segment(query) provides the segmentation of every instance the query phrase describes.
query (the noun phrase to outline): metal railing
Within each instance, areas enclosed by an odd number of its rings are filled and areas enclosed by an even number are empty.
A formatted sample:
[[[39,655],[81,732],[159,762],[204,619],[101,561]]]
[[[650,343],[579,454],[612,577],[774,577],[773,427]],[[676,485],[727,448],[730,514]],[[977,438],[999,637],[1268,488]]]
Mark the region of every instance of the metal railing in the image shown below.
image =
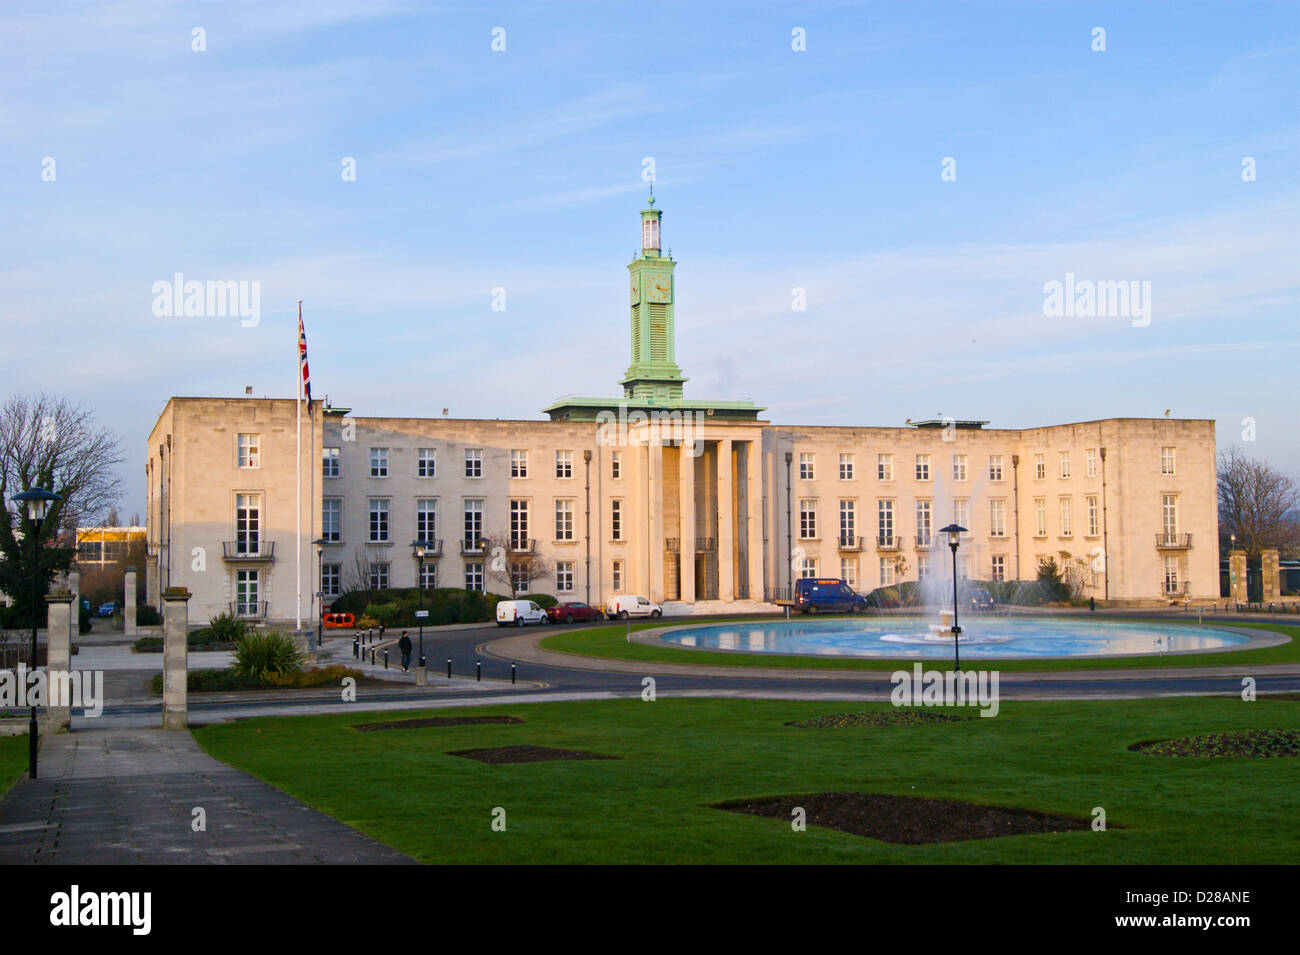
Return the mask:
[[[463,555],[481,555],[485,552],[486,546],[486,540],[482,539],[462,539],[460,542],[460,553]]]
[[[915,547],[923,549],[933,548],[936,539],[931,533],[919,533],[915,535]]]
[[[425,549],[424,558],[427,559],[442,556],[443,546],[443,541],[440,539],[428,538],[430,539],[417,539],[415,543],[422,545]]]
[[[533,555],[537,552],[537,539],[513,538],[508,543],[508,549],[511,554]]]
[[[274,542],[260,538],[249,540],[250,539],[223,542],[223,555],[226,560],[272,560],[274,556]]]
[[[269,601],[240,601],[236,600],[229,603],[230,615],[243,619],[265,619],[269,612]]]
[[[842,535],[838,539],[838,550],[845,552],[857,552],[862,550],[864,538],[862,536]]]
[[[901,549],[901,539],[895,535],[877,535],[877,549],[883,551],[895,551]]]
[[[1186,549],[1192,547],[1192,535],[1189,533],[1177,534],[1179,533],[1158,533],[1156,536],[1156,547],[1162,549]]]

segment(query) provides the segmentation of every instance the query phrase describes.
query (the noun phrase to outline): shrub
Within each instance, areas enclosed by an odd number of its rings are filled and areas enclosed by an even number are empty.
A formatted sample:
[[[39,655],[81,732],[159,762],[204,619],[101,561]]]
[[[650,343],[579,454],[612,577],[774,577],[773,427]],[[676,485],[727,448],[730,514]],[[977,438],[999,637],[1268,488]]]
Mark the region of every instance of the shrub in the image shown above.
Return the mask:
[[[78,630],[79,634],[87,634],[91,629],[91,616],[89,611],[83,606],[79,605],[78,622]]]
[[[533,594],[526,594],[514,599],[527,600],[531,600],[543,609],[548,609],[556,605],[559,601],[554,596],[543,594],[531,595]],[[492,608],[495,614],[495,601]],[[501,598],[505,600],[511,598]]]
[[[293,673],[302,670],[302,655],[289,637],[276,631],[263,634],[248,634],[237,640],[234,652],[235,658],[231,671],[236,675],[264,678],[269,674]]]
[[[1063,574],[1054,557],[1046,557],[1039,563],[1037,574],[1037,579],[1044,601],[1049,602],[1064,602],[1070,599],[1070,589],[1063,579]]]
[[[237,618],[227,613],[223,613],[211,618],[207,629],[211,631],[215,642],[230,643],[236,643],[247,634],[246,628],[243,622]]]
[[[360,681],[364,675],[361,671],[336,664],[330,666],[290,673],[267,674],[266,680],[275,686],[290,687],[311,687],[332,684],[339,684],[346,676]]]
[[[162,623],[161,615],[154,607],[146,605],[141,605],[137,607],[137,626],[160,626]]]

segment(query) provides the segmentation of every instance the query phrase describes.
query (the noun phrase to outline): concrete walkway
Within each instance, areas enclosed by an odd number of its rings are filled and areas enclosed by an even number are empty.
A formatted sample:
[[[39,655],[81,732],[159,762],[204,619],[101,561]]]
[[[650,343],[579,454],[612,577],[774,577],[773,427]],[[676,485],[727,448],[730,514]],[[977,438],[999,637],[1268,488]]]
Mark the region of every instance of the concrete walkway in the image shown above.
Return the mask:
[[[309,807],[286,794],[205,754],[189,732],[136,729],[88,730],[42,737],[38,780],[19,780],[0,802],[0,864],[244,863],[265,864],[385,864],[414,862],[410,858]],[[206,831],[196,832],[191,827],[196,807],[206,812]]]

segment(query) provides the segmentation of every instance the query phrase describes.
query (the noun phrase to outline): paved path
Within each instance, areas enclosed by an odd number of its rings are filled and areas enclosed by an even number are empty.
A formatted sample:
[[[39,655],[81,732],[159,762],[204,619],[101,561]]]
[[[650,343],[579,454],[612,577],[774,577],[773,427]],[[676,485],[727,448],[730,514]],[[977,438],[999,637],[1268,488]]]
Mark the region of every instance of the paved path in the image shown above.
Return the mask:
[[[326,816],[270,786],[205,754],[188,732],[110,728],[43,737],[38,780],[21,779],[0,801],[0,864],[243,863],[274,864],[410,863],[414,860]],[[191,827],[195,807],[206,811],[206,831],[196,833]]]

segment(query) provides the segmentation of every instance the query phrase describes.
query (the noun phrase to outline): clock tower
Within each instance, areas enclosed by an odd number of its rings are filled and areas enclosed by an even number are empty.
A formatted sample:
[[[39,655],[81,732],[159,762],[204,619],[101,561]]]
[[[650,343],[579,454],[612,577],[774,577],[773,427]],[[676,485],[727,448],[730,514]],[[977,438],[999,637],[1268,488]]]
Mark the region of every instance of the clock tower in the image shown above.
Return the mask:
[[[656,403],[669,403],[681,400],[684,378],[675,362],[674,303],[674,261],[661,250],[661,211],[654,208],[655,199],[651,193],[648,207],[641,212],[641,251],[629,265],[631,337],[631,363],[622,382],[625,397]]]

